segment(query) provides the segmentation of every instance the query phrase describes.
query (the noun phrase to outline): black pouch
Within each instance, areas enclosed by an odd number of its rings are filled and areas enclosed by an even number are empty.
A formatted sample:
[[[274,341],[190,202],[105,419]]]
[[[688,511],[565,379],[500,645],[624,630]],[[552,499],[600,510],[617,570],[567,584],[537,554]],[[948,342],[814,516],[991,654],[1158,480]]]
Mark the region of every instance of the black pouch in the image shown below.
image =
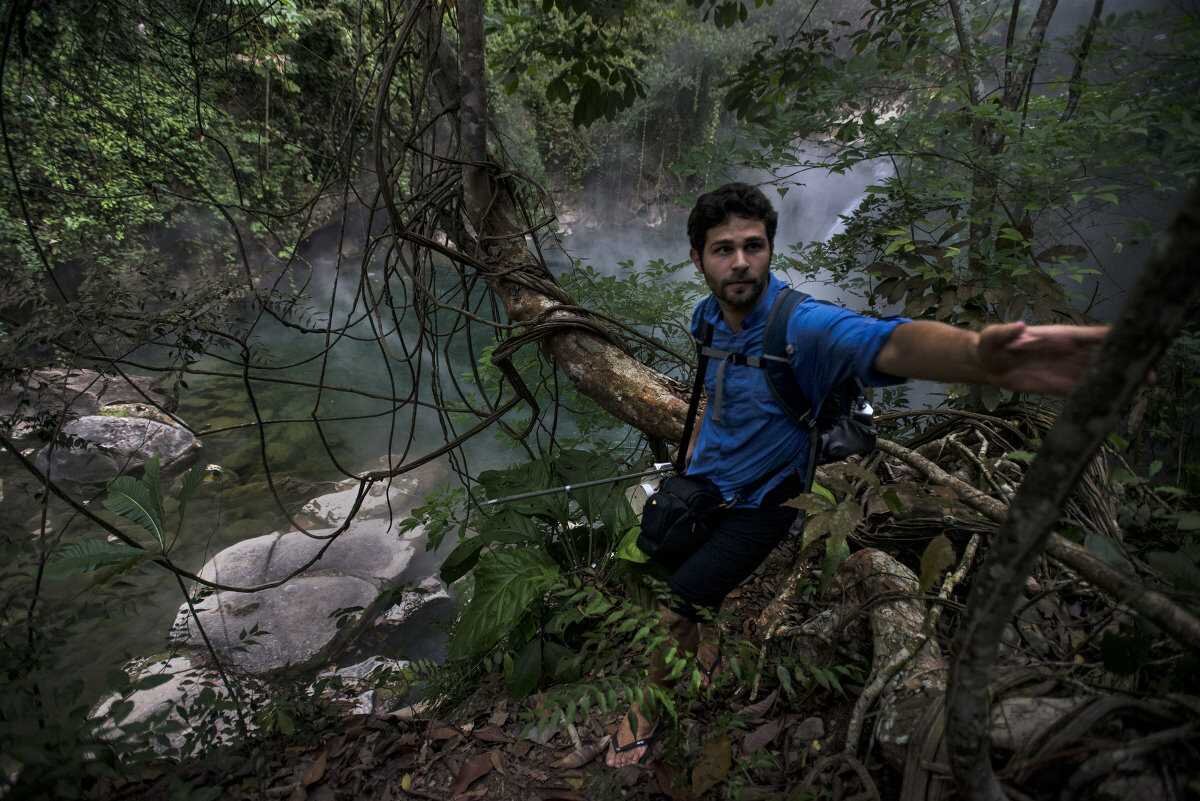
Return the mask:
[[[706,478],[675,475],[664,479],[655,493],[647,499],[642,512],[641,528],[637,544],[644,553],[657,560],[672,561],[688,556],[704,544],[710,534],[712,514],[725,503],[715,484]]]

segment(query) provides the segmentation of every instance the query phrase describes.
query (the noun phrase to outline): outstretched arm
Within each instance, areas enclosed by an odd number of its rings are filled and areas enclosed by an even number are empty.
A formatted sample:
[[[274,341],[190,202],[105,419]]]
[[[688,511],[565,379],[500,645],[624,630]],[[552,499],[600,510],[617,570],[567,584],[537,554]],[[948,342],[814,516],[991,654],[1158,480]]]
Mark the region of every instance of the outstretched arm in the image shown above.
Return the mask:
[[[877,355],[874,366],[879,371],[896,376],[952,382],[991,384],[1014,391],[1067,395],[1078,382],[1108,331],[1108,326],[1083,326],[1061,325],[1029,326],[1022,322],[992,325],[975,332],[932,321],[914,321],[897,326]]]

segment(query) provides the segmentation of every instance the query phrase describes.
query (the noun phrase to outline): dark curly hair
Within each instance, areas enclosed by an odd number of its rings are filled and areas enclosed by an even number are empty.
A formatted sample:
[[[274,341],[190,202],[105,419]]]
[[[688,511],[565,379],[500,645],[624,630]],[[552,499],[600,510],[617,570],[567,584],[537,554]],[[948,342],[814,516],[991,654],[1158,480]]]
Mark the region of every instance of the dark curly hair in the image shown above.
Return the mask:
[[[702,253],[708,230],[723,223],[730,215],[763,221],[768,242],[772,249],[778,221],[778,215],[768,199],[758,188],[744,183],[735,182],[724,185],[699,197],[688,218],[687,231],[691,247]]]

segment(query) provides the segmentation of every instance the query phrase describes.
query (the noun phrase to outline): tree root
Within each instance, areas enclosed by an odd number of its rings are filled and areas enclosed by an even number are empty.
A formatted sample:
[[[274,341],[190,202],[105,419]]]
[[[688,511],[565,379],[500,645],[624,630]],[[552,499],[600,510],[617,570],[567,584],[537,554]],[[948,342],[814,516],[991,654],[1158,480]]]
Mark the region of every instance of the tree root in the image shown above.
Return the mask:
[[[1047,554],[1101,590],[1124,603],[1163,629],[1188,649],[1200,642],[1200,620],[1162,594],[1147,588],[1126,574],[1113,568],[1081,547],[1057,534],[1051,534],[1046,546]],[[929,480],[952,489],[964,503],[998,523],[1003,523],[1009,514],[1007,505],[948,473],[930,460],[894,442],[881,438],[877,443],[880,450],[903,461],[923,473]]]
[[[881,550],[865,549],[854,553],[838,570],[830,595],[842,603],[799,625],[776,625],[774,638],[797,637],[832,648],[838,636],[858,637],[845,631],[865,614],[873,646],[871,676],[853,714],[844,751],[836,758],[815,765],[805,782],[815,782],[853,769],[864,723],[872,706],[880,708],[874,724],[874,740],[884,761],[903,774],[900,801],[934,801],[953,797],[945,735],[945,700],[950,668],[939,644],[930,634],[929,614],[918,596],[918,579],[908,568]],[[1123,697],[1081,694],[1075,686],[1064,693],[1057,679],[1034,669],[1009,669],[993,682],[990,734],[993,747],[1013,755],[1001,775],[1018,786],[1044,781],[1046,771],[1058,782],[1075,775],[1064,798],[1081,797],[1080,791],[1110,777],[1099,766],[1115,765],[1199,735],[1193,723],[1172,728],[1161,738],[1153,733],[1082,761],[1072,774],[1062,769],[1063,753],[1079,761],[1080,748],[1093,750],[1097,729],[1113,716],[1149,718],[1156,722],[1191,720],[1198,702],[1180,697],[1164,703],[1149,703]],[[1143,770],[1136,785],[1150,797],[1163,797],[1168,779],[1152,770]],[[967,553],[947,582],[970,568]],[[850,794],[869,799],[875,785],[864,786]],[[1024,797],[1010,785],[1006,788],[1014,800]]]

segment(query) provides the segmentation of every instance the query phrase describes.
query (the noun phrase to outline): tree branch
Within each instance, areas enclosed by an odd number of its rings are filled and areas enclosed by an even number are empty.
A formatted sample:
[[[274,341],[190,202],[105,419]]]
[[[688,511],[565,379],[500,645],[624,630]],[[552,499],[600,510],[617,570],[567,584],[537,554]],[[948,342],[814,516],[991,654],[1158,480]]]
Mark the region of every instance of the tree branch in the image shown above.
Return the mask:
[[[1094,453],[1119,420],[1119,414],[1145,380],[1145,376],[1185,323],[1190,306],[1200,297],[1200,277],[1193,268],[1200,251],[1200,191],[1193,191],[1171,228],[1169,248],[1152,259],[1084,382],[1071,396],[1022,483],[984,565],[973,584],[966,615],[959,635],[948,695],[948,737],[952,770],[961,795],[971,799],[1003,801],[1006,797],[993,772],[990,760],[988,687],[1001,636],[1025,579],[1051,536],[1063,506]]]
[[[1068,97],[1065,109],[1060,119],[1061,122],[1067,122],[1073,117],[1077,109],[1083,90],[1083,71],[1098,24],[1103,12],[1104,0],[1095,0],[1090,18],[1084,32],[1079,48],[1075,53],[1073,70],[1069,83]]]
[[[1129,606],[1188,647],[1200,641],[1200,620],[1161,594],[1145,587],[1125,574],[1113,568],[1084,549],[1057,534],[1051,534],[1046,545],[1046,553],[1098,588]],[[886,454],[899,458],[925,475],[929,480],[952,489],[964,503],[1002,526],[1008,518],[1009,508],[1004,503],[951,475],[927,458],[890,440],[879,439],[876,446]]]

